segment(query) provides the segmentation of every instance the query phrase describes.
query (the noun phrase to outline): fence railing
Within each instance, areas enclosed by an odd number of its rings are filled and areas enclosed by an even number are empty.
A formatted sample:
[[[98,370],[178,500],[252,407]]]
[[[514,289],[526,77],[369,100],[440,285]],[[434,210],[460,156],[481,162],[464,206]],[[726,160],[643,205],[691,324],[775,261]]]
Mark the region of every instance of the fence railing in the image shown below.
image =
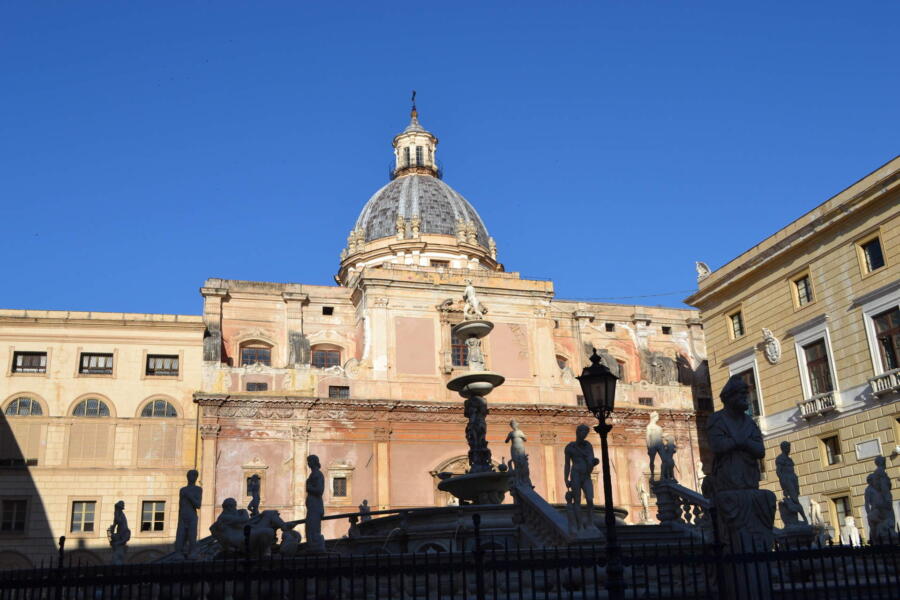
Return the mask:
[[[251,560],[236,558],[204,562],[107,566],[69,566],[0,573],[0,600],[61,599],[234,600],[264,599],[333,600],[584,600],[605,598],[605,549],[598,545],[576,545],[554,548],[512,548],[481,537],[474,551],[356,556],[331,555]],[[896,599],[900,593],[900,547],[896,543],[861,547],[835,545],[816,548],[738,549],[690,541],[679,545],[634,546],[623,549],[627,598],[666,599],[733,599],[742,598],[864,600]]]

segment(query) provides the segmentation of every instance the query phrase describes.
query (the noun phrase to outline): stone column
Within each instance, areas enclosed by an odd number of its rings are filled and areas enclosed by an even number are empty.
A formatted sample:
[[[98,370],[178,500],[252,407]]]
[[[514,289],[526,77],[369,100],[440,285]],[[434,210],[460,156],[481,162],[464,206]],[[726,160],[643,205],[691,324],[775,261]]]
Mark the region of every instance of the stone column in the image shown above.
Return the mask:
[[[216,497],[216,466],[217,440],[221,425],[215,424],[205,424],[200,426],[201,446],[202,457],[200,465],[200,482],[203,492],[198,529],[198,539],[205,537],[209,527],[213,522],[215,517]]]
[[[391,501],[390,496],[390,474],[389,470],[390,466],[389,455],[390,450],[389,443],[391,431],[387,428],[376,428],[374,431],[376,464],[375,465],[375,485],[377,496],[377,510],[384,510],[390,508]]]
[[[306,459],[309,451],[309,436],[310,428],[304,424],[299,426],[292,426],[293,450],[293,469],[292,474],[293,480],[291,490],[291,500],[293,507],[293,520],[305,518],[305,483],[308,476],[308,468]]]
[[[543,444],[546,487],[546,493],[547,501],[552,504],[559,502],[557,492],[558,481],[555,448],[558,439],[556,432],[548,431],[542,431],[540,435],[541,443]]]
[[[303,293],[289,292],[284,292],[282,296],[286,305],[286,316],[287,342],[285,364],[295,368],[303,364],[310,364],[310,344],[304,333],[303,320],[303,308],[308,302],[308,295]]]

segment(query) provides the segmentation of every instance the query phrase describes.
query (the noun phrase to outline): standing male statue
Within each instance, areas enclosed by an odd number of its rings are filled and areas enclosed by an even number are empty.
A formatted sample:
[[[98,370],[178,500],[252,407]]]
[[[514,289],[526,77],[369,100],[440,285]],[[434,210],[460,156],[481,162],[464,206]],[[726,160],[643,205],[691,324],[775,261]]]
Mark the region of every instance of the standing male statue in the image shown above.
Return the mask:
[[[593,525],[593,483],[591,477],[594,468],[600,461],[595,457],[593,446],[586,438],[590,430],[586,424],[580,424],[576,429],[576,440],[567,444],[565,451],[564,476],[566,485],[572,493],[572,499],[576,512],[581,503],[581,496],[583,492],[587,506],[587,519],[578,514],[579,526],[582,529]]]
[[[109,542],[112,549],[112,564],[117,565],[124,564],[124,559],[127,548],[127,542],[130,540],[131,534],[124,511],[125,505],[124,501],[120,500],[114,505],[114,520],[107,531]]]
[[[175,551],[187,558],[195,554],[198,522],[197,512],[201,506],[202,496],[202,488],[195,484],[199,475],[197,470],[191,470],[186,473],[187,485],[181,488],[179,494],[179,510],[175,544]]]
[[[307,462],[310,472],[306,482],[306,507],[305,530],[308,552],[321,553],[325,551],[324,537],[321,532],[321,523],[324,512],[323,496],[325,488],[324,476],[321,471],[321,465],[319,459],[316,455],[308,455]]]
[[[780,505],[781,518],[785,526],[798,525],[801,518],[804,523],[808,522],[799,499],[799,480],[796,474],[794,462],[790,457],[791,445],[789,441],[782,441],[780,447],[782,452],[776,459],[776,474],[783,491],[783,499]]]
[[[657,455],[660,455],[663,448],[663,435],[662,428],[657,424],[659,417],[658,412],[654,411],[649,414],[649,423],[646,428],[646,442],[650,465],[650,481],[652,482],[655,478],[655,460]]]
[[[248,490],[251,500],[247,507],[250,516],[254,517],[259,514],[260,498],[260,492],[261,484],[259,475],[254,473],[248,480]]]
[[[673,437],[666,437],[663,442],[663,446],[659,451],[661,459],[661,467],[660,480],[676,481],[675,474],[675,461],[674,456],[677,451],[677,446]]]
[[[884,456],[878,456],[873,460],[877,468],[866,478],[869,484],[865,493],[865,500],[869,524],[869,533],[870,541],[877,543],[886,542],[896,535],[895,525],[896,521],[893,511],[893,503],[890,478],[886,472],[886,462]]]

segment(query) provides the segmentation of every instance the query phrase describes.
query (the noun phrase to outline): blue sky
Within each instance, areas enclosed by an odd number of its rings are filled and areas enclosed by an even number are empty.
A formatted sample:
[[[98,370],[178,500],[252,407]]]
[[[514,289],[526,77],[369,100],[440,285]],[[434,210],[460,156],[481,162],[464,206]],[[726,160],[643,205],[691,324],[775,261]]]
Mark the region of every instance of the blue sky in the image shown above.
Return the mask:
[[[417,89],[421,121],[439,137],[445,180],[478,208],[509,271],[555,280],[557,296],[676,306],[695,285],[694,259],[718,267],[899,153],[898,2],[736,3],[672,2],[347,3],[247,2],[7,2],[0,5],[0,247],[7,262],[0,283],[0,308],[200,313],[198,289],[206,277],[330,284],[347,234],[368,196],[386,182],[391,138],[407,124],[409,90]]]

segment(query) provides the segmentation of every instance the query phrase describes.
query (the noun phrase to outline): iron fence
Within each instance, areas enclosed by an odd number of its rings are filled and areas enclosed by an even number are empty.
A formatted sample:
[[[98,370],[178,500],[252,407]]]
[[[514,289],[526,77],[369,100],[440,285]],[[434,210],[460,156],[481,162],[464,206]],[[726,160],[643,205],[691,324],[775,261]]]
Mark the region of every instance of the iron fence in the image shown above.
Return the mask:
[[[282,599],[305,600],[598,600],[605,597],[605,548],[587,545],[553,548],[504,547],[488,538],[481,540],[472,551],[352,556],[331,555],[249,560],[238,558],[212,561],[110,566],[70,565],[0,573],[0,600],[110,599],[160,600],[179,599],[216,600]],[[900,598],[900,547],[896,543],[861,547],[835,545],[813,548],[738,551],[715,544],[691,544],[632,546],[623,550],[627,598],[644,599],[745,598],[853,600]]]

